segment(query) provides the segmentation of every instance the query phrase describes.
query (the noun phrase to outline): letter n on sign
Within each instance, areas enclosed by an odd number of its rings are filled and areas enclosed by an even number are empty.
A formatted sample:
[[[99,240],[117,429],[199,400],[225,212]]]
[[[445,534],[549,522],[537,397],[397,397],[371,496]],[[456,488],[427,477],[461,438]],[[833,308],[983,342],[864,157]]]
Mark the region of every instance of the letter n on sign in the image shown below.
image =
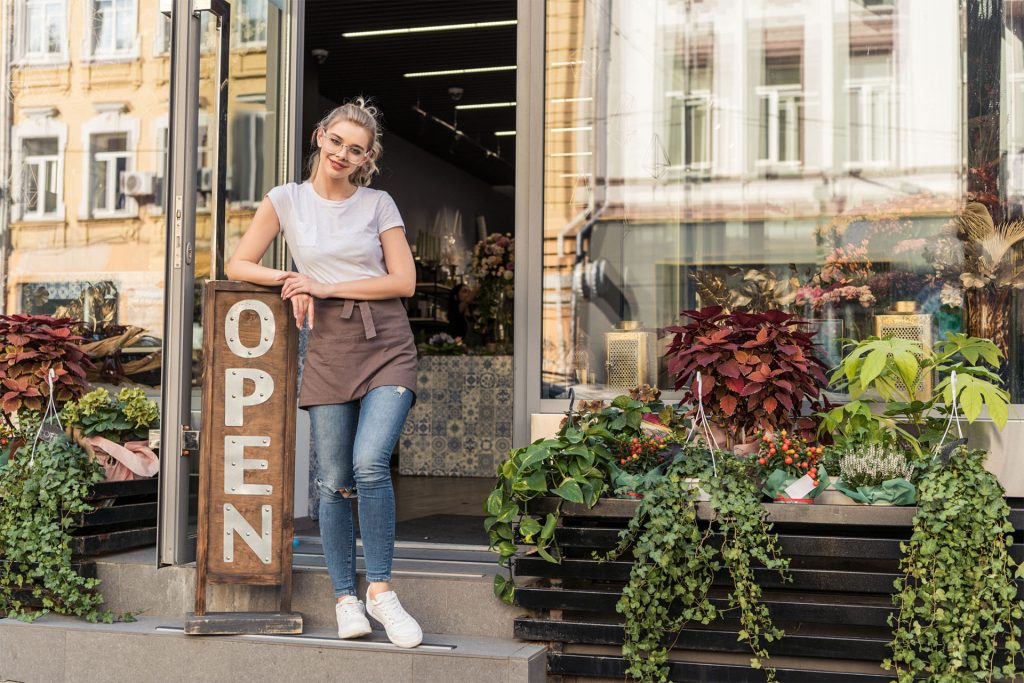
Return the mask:
[[[289,303],[281,300],[279,289],[235,282],[213,281],[206,284],[204,318],[203,424],[201,430],[201,453],[195,613],[186,617],[186,634],[275,633],[302,633],[302,616],[291,612],[294,458],[298,342]],[[275,613],[231,612],[207,613],[207,584],[279,585],[280,611]]]

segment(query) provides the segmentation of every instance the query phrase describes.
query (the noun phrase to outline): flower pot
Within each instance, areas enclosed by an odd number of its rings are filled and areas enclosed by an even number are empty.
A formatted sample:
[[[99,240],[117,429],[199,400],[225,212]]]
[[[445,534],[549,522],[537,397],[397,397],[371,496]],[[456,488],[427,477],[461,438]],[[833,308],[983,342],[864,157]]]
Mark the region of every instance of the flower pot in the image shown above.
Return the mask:
[[[816,504],[833,505],[857,505],[861,504],[851,498],[842,492],[835,489],[833,483],[831,483],[815,500]]]

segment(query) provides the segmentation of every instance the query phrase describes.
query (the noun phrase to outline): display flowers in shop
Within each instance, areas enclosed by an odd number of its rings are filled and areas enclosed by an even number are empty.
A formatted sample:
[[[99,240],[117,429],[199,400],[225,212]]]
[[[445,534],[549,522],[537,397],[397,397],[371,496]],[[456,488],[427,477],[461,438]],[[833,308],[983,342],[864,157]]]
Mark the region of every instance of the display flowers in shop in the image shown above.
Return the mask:
[[[651,434],[646,431],[637,436],[627,438],[620,442],[611,463],[611,486],[612,490],[629,497],[640,497],[639,491],[645,489],[652,480],[662,476],[662,468],[682,449],[667,434]],[[640,426],[645,427],[646,422]]]
[[[493,336],[497,341],[504,341],[511,338],[511,313],[510,309],[514,293],[513,283],[515,266],[515,240],[510,234],[493,233],[477,243],[474,247],[470,267],[478,288],[474,300],[476,328],[483,333]]]
[[[78,445],[103,466],[108,482],[155,476],[159,468],[158,458],[148,446],[148,431],[158,424],[159,412],[155,402],[147,398],[143,390],[136,388],[122,388],[115,397],[101,387],[65,405],[61,413],[61,419]]]
[[[800,288],[796,294],[796,305],[809,305],[815,309],[822,309],[829,305],[847,302],[857,302],[865,308],[875,305],[876,299],[869,285],[870,280],[874,274],[873,265],[868,256],[868,239],[859,243],[837,246],[825,259],[825,263],[809,282]]]
[[[762,493],[778,502],[809,502],[828,486],[829,478],[827,470],[819,463],[825,448],[816,444],[810,444],[798,434],[783,429],[777,432],[765,432],[759,438],[758,452],[753,456],[753,468],[763,482]],[[806,487],[796,484],[806,476]],[[800,491],[798,496],[796,490],[791,488],[795,484]]]
[[[446,333],[439,333],[430,337],[427,343],[418,345],[419,351],[425,355],[463,355],[469,351],[461,337],[453,337]]]

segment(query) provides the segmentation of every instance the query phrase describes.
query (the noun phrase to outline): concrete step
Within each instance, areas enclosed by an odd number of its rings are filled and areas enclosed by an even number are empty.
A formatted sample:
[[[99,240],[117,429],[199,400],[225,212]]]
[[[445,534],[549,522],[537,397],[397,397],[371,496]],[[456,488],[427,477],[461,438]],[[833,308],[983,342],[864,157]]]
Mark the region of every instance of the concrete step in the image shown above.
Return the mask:
[[[505,639],[513,638],[514,618],[531,612],[527,608],[508,606],[493,596],[493,578],[497,564],[462,560],[401,558],[405,550],[399,549],[394,565],[392,583],[406,609],[418,620],[425,632]],[[157,568],[154,548],[96,558],[95,567],[107,608],[117,613],[142,611],[143,616],[175,620],[180,626],[186,613],[194,609],[195,565]],[[323,567],[305,566],[295,568],[293,575],[293,610],[303,614],[305,629],[333,628],[335,622],[333,594],[328,574]],[[274,611],[277,605],[277,589],[271,587],[210,585],[209,611]],[[360,595],[365,592],[361,560],[359,565]],[[322,563],[322,556],[311,555],[308,561]]]
[[[485,681],[499,683],[532,683],[546,680],[546,649],[513,640],[451,635],[425,635],[423,645],[410,651],[392,646],[380,631],[360,640],[340,641],[332,629],[308,629],[302,636],[184,636],[179,620],[149,616],[126,624],[90,624],[78,619],[48,615],[31,624],[9,619],[0,620],[0,679],[28,683],[125,683],[215,681],[219,683],[252,683],[300,680],[307,683],[348,680],[370,683],[441,683]]]

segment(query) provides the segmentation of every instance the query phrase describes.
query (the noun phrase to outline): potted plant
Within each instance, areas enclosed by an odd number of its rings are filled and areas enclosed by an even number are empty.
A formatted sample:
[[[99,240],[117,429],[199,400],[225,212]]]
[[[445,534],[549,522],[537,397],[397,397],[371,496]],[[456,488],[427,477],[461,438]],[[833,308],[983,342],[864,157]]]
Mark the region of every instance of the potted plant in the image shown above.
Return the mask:
[[[148,446],[148,431],[158,424],[159,413],[157,405],[140,388],[122,388],[115,397],[106,389],[101,387],[65,405],[61,413],[62,422],[76,442],[93,458],[97,458],[104,468],[107,481],[119,481],[154,476],[159,470],[158,458]]]
[[[762,493],[777,503],[811,503],[829,484],[829,474],[819,461],[824,451],[823,446],[807,443],[800,435],[783,430],[776,432],[766,432],[758,439],[758,450],[752,461],[754,470],[762,483]]]
[[[857,503],[877,505],[912,505],[916,500],[916,490],[911,480],[915,465],[908,452],[904,447],[890,441],[867,444],[858,448],[850,448],[839,455],[839,477],[834,483],[834,487]]]
[[[852,434],[858,429],[870,431],[884,427],[899,434],[900,438],[920,456],[926,449],[921,446],[936,443],[943,432],[954,401],[952,375],[956,374],[956,402],[969,423],[975,421],[986,406],[990,418],[1000,430],[1008,419],[1010,397],[997,373],[1003,354],[992,341],[955,333],[947,333],[946,338],[929,348],[914,340],[872,337],[848,344],[848,351],[831,377],[832,384],[847,388],[853,400],[845,406],[834,408],[824,416],[825,429],[832,425]],[[935,372],[941,377],[930,393],[920,389],[924,375]],[[882,409],[882,417],[874,417],[873,404]]]
[[[718,305],[699,310],[682,312],[692,322],[666,328],[673,336],[666,353],[675,388],[686,390],[683,402],[695,406],[702,401],[709,420],[724,436],[728,447],[746,443],[749,450],[756,450],[753,436],[759,432],[789,428],[795,421],[797,429],[806,433],[813,431],[814,418],[795,419],[806,401],[814,411],[823,407],[819,388],[826,383],[825,366],[819,357],[811,335],[800,328],[806,323],[794,315],[775,310],[759,313],[732,312],[727,314]],[[702,394],[698,397],[698,372]]]
[[[51,369],[54,374],[53,399],[58,408],[64,403],[84,394],[87,389],[86,371],[93,366],[87,355],[78,345],[83,339],[72,331],[76,322],[69,318],[56,318],[46,315],[13,315],[0,317],[0,337],[5,343],[0,348],[0,382],[3,386],[2,414],[11,427],[11,418],[23,410],[42,412],[51,395],[46,381]]]
[[[453,337],[446,333],[439,333],[430,337],[427,342],[418,345],[418,349],[422,355],[464,355],[468,353],[468,349],[461,337]]]

